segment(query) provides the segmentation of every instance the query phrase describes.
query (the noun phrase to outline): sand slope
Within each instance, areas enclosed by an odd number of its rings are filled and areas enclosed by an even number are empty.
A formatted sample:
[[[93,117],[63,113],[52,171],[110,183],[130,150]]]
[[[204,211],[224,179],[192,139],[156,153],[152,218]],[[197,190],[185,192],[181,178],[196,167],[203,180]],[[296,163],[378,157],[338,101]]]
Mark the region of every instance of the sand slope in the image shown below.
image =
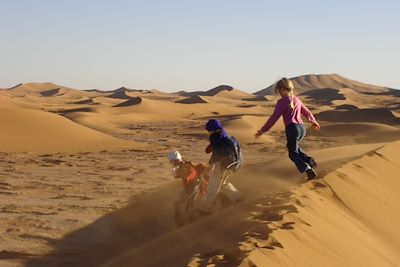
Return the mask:
[[[15,100],[9,97],[4,95],[0,95],[0,107],[5,108],[14,108],[18,107],[27,108],[38,109],[42,108],[40,105],[21,102],[17,100]]]
[[[308,135],[310,136],[328,138],[346,139],[350,142],[361,144],[366,143],[389,142],[395,141],[400,139],[400,128],[384,124],[379,123],[357,122],[352,123],[333,123],[328,125],[324,125],[319,132],[312,131],[308,131]]]
[[[84,127],[58,115],[36,110],[18,109],[11,108],[9,109],[0,109],[0,123],[2,126],[2,131],[0,131],[0,151],[27,152],[68,152],[91,151],[98,151],[106,149],[127,148],[143,148],[144,145],[115,138],[88,128]]]
[[[398,119],[389,108],[376,108],[374,109],[363,109],[343,110],[339,110],[325,111],[318,113],[315,117],[319,120],[339,122],[377,122],[389,124],[398,124]]]
[[[162,188],[157,192],[144,196],[131,206],[98,221],[93,226],[70,236],[67,240],[74,240],[80,236],[96,235],[97,230],[104,237],[103,241],[98,240],[98,247],[87,243],[85,260],[80,257],[80,262],[88,266],[185,266],[190,262],[192,266],[204,266],[211,263],[224,266],[238,266],[242,261],[242,266],[279,266],[280,264],[293,265],[292,259],[298,255],[304,260],[297,260],[295,266],[309,266],[311,256],[318,253],[315,247],[322,247],[319,236],[338,237],[335,249],[327,243],[322,252],[327,254],[315,258],[317,266],[325,266],[330,263],[361,263],[371,262],[385,265],[387,257],[392,263],[395,257],[380,240],[379,236],[371,235],[369,230],[339,203],[326,207],[318,214],[319,207],[313,207],[314,203],[318,204],[326,202],[319,200],[330,194],[323,194],[316,197],[306,197],[297,201],[288,191],[301,180],[298,173],[294,169],[288,168],[288,159],[247,167],[233,179],[235,183],[246,196],[246,201],[179,229],[174,229],[169,213],[173,203],[166,204],[165,199],[171,199],[177,192],[177,188],[172,185]],[[320,172],[327,172],[342,165],[344,161],[351,160],[381,145],[374,144],[325,149],[311,153],[320,159]],[[320,226],[326,227],[325,223],[308,222],[308,215],[301,215],[299,219],[285,218],[302,212],[303,206],[310,207],[310,215],[331,216],[338,220],[328,224],[330,228],[324,228],[325,233],[319,233]],[[307,254],[301,250],[304,235],[292,235],[297,228],[317,231],[307,236],[316,235],[310,246],[314,254]],[[291,236],[289,242],[296,245],[295,251],[286,252],[286,239],[279,234],[281,231]],[[347,247],[342,241],[353,240],[359,248]],[[308,189],[300,195],[312,194],[316,191]],[[340,227],[341,231],[330,234],[330,230]],[[330,260],[334,261],[321,261],[328,256]],[[358,253],[366,253],[361,258]],[[258,253],[265,255],[264,259]],[[151,200],[152,206],[147,205]],[[166,207],[160,210],[159,206]],[[297,250],[305,253],[296,253]],[[58,253],[64,252],[62,248]],[[328,222],[332,217],[327,217]],[[274,253],[280,253],[276,257]]]
[[[233,118],[223,123],[225,128],[230,134],[234,136],[242,143],[246,143],[263,142],[267,141],[271,142],[274,139],[269,135],[264,135],[257,139],[256,140],[254,136],[257,131],[264,125],[267,120],[267,116],[253,116],[247,115],[236,118]],[[284,131],[284,122],[280,119],[273,127],[270,131],[272,132],[276,131],[280,132]]]
[[[271,250],[260,248],[254,250],[241,266],[385,266],[396,266],[400,264],[400,255],[398,251],[400,244],[400,237],[398,229],[400,218],[398,211],[400,207],[400,198],[398,192],[400,185],[400,166],[397,155],[400,148],[400,142],[396,142],[356,160],[329,174],[322,181],[312,182],[295,191],[294,202],[298,212],[286,215],[284,220],[292,224],[288,229],[278,229],[273,234],[280,244],[282,248]]]

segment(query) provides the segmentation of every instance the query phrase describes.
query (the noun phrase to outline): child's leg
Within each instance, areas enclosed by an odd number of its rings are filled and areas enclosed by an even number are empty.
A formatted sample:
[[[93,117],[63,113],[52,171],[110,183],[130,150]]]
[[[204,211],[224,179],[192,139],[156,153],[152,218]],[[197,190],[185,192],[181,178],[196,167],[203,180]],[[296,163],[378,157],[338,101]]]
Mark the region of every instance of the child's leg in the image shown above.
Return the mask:
[[[203,210],[204,211],[210,211],[220,190],[221,185],[222,181],[222,173],[221,166],[220,162],[216,162],[210,171],[208,185],[205,195],[205,204]]]
[[[311,156],[307,155],[305,151],[298,145],[298,152],[300,156],[306,163],[312,167],[315,167],[317,164],[313,158]],[[300,125],[301,136],[299,142],[304,138],[306,134],[306,130],[304,126],[305,125]]]
[[[302,155],[308,156],[302,151],[299,151],[299,142],[304,136],[304,132],[301,128],[302,125],[294,124],[289,124],[286,129],[287,145],[289,156],[289,158],[293,161],[300,172],[303,173],[309,166],[306,162]]]
[[[226,183],[228,184],[223,184],[221,188],[221,193],[222,193],[232,202],[230,203],[235,203],[239,201],[243,196],[243,194],[231,183]]]
[[[182,205],[183,205],[186,199],[186,193],[184,189],[180,194],[177,199],[174,203],[174,215],[175,221],[179,226],[183,225],[184,221],[182,209]]]
[[[242,197],[243,199],[243,194],[231,183],[230,182],[230,176],[232,175],[232,171],[228,170],[226,170],[223,175],[223,184],[222,182],[220,191],[223,195],[227,197],[231,203],[235,203],[239,201]]]

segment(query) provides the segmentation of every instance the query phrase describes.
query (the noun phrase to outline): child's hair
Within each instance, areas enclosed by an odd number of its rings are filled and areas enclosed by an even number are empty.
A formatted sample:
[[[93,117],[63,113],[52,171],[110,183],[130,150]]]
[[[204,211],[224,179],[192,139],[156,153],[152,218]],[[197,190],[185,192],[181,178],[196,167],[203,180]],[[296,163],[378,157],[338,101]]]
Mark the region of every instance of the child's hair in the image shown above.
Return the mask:
[[[275,91],[277,94],[282,90],[286,92],[290,98],[291,102],[290,101],[290,106],[293,110],[294,106],[293,98],[294,92],[293,94],[294,88],[293,82],[286,78],[283,78],[277,82],[275,86]]]
[[[292,82],[286,78],[283,78],[277,82],[275,86],[275,92],[278,93],[279,93],[280,90],[283,90],[287,92],[293,92],[294,88],[294,86]]]

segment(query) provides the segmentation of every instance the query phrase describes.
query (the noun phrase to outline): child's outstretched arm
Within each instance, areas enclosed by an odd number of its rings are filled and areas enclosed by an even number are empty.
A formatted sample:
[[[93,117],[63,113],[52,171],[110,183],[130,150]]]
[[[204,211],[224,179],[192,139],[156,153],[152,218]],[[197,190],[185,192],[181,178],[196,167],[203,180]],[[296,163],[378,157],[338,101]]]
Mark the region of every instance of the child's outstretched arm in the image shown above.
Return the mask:
[[[256,133],[255,137],[257,138],[270,129],[276,122],[282,114],[284,110],[284,106],[283,106],[281,101],[278,101],[276,105],[273,113],[261,129]]]
[[[320,126],[316,119],[315,118],[310,110],[305,106],[303,102],[301,102],[301,114],[305,117],[306,117],[308,121],[312,124],[312,128],[315,130],[320,130]]]

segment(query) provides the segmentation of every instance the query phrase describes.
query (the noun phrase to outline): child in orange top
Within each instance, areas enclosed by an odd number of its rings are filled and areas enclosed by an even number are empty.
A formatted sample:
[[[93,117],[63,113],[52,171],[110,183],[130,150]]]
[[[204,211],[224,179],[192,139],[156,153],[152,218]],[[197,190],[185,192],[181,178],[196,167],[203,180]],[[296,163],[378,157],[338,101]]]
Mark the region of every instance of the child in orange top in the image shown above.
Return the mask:
[[[193,218],[194,206],[195,202],[200,195],[204,195],[207,186],[208,178],[208,172],[205,166],[201,164],[195,165],[192,162],[183,160],[182,157],[178,151],[174,151],[168,154],[168,158],[173,167],[172,171],[172,175],[177,179],[181,179],[183,184],[184,188],[183,190],[174,204],[175,216],[175,220],[178,226],[182,226],[184,222],[187,216],[190,222]],[[184,205],[184,209],[182,213],[182,205]]]

